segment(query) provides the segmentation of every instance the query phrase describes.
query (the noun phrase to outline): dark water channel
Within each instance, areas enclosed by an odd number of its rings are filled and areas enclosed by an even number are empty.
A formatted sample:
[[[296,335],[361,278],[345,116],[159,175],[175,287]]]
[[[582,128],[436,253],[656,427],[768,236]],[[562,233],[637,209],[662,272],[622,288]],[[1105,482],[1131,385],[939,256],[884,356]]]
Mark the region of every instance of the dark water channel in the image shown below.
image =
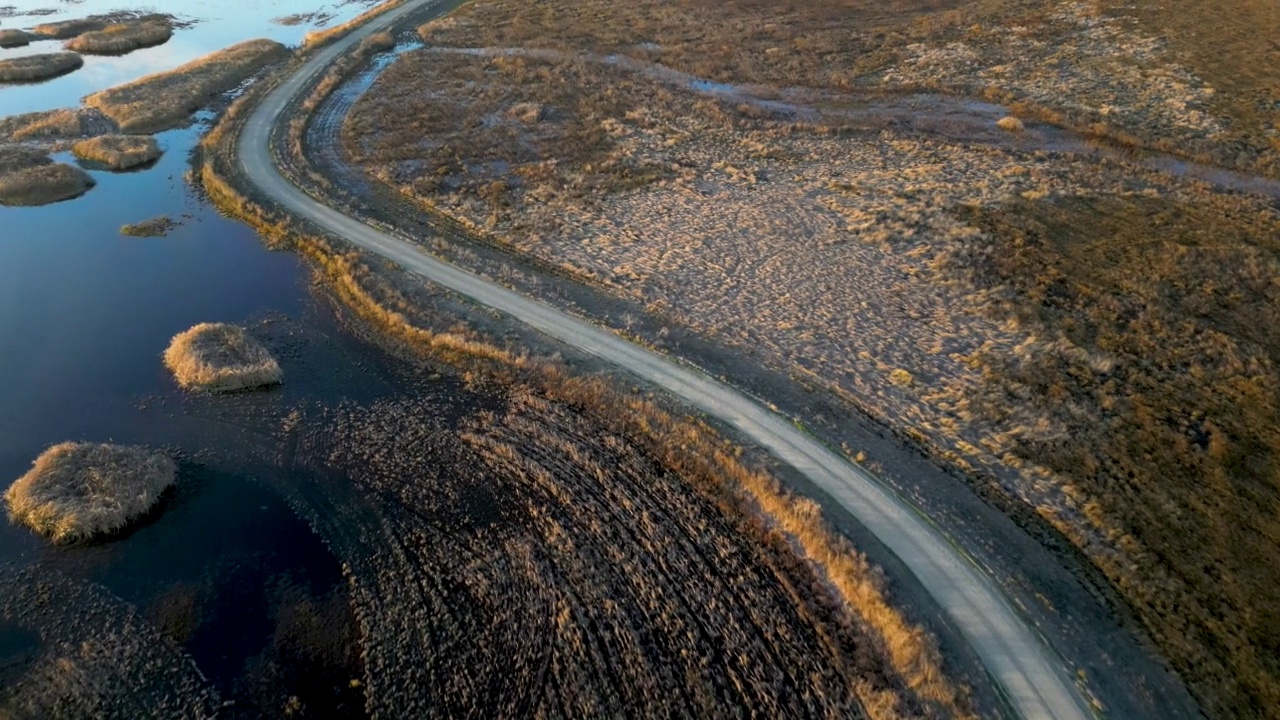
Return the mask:
[[[115,538],[81,547],[56,548],[22,528],[0,521],[0,574],[36,566],[106,591],[135,610],[190,657],[228,706],[222,714],[229,717],[278,716],[291,707],[304,707],[309,716],[360,717],[365,713],[355,630],[341,566],[279,490],[297,482],[278,461],[279,429],[290,408],[366,400],[398,392],[416,380],[342,329],[327,301],[312,294],[306,270],[294,255],[268,251],[248,227],[221,217],[185,180],[191,150],[208,124],[206,116],[193,127],[158,134],[165,155],[151,167],[117,174],[86,166],[97,185],[79,199],[35,208],[0,207],[0,489],[22,474],[45,446],[67,440],[116,441],[171,448],[181,459],[178,487],[144,523]],[[232,2],[204,0],[125,7],[100,1],[20,0],[0,13],[0,25],[12,29],[118,9],[163,11],[191,21],[167,44],[121,57],[89,58],[83,69],[46,83],[0,87],[0,116],[75,105],[83,94],[177,65],[232,43],[260,36],[295,44],[319,23],[340,23],[374,4],[371,0]],[[201,321],[242,323],[278,354],[287,384],[272,392],[221,398],[191,398],[178,390],[159,359],[171,336]],[[47,651],[46,632],[0,614],[0,715],[7,690]],[[119,226],[166,214],[180,224],[167,237],[139,238],[120,235]],[[0,58],[57,50],[59,43],[47,41],[0,53]],[[273,18],[315,11],[323,13],[292,25],[273,23]]]

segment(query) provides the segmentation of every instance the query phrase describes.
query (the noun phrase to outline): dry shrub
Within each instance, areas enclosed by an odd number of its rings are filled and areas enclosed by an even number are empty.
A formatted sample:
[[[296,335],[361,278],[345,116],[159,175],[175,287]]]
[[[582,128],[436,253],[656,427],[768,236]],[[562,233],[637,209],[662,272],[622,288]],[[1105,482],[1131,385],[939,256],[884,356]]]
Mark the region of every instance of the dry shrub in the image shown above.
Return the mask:
[[[22,30],[12,29],[0,29],[0,48],[14,48],[28,45],[33,40],[39,37]]]
[[[287,56],[289,51],[279,43],[264,38],[240,43],[218,51],[172,70],[154,74],[130,83],[92,94],[85,98],[85,104],[100,110],[118,124],[121,130],[128,132],[153,132],[178,126],[193,112],[220,94],[232,90],[252,74],[270,64]]]
[[[100,163],[114,170],[128,169],[154,161],[162,154],[158,143],[153,137],[142,135],[105,135],[77,142],[72,147],[73,154],[82,160]]]
[[[282,369],[263,345],[252,338],[240,327],[221,323],[202,323],[174,337],[164,356],[164,361],[183,388],[225,392],[256,388],[276,384],[282,381]]]
[[[138,49],[166,43],[172,37],[172,29],[167,20],[147,20],[138,22],[111,25],[101,30],[88,32],[66,42],[65,47],[69,50],[92,54],[124,54]]]
[[[66,52],[58,52],[11,58],[0,60],[0,82],[32,82],[51,78],[74,71],[83,65],[83,58],[76,53]]]
[[[89,175],[79,168],[65,164],[43,164],[0,175],[0,205],[17,206],[28,206],[41,205],[77,197],[92,187],[95,183]]]
[[[29,471],[15,482],[4,495],[12,520],[26,525],[57,543],[69,543],[119,531],[152,508],[165,490],[174,483],[176,472],[175,462],[165,454],[153,452],[141,447],[91,443],[67,442],[53,446],[39,456]]]

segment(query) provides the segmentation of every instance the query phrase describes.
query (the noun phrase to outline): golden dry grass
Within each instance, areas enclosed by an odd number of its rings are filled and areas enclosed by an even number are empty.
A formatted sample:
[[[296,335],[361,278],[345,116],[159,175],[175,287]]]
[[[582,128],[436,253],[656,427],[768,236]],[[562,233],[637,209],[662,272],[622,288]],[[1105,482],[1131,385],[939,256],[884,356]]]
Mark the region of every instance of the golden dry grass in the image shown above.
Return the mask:
[[[97,110],[88,108],[72,108],[28,113],[0,118],[0,140],[21,141],[58,140],[96,135],[114,131],[114,124]]]
[[[124,54],[140,48],[155,46],[166,42],[172,37],[172,28],[167,20],[159,19],[150,19],[110,25],[102,29],[84,33],[66,42],[65,47],[69,50],[90,54]]]
[[[31,29],[33,33],[43,38],[54,39],[69,39],[86,32],[101,30],[113,21],[106,16],[92,16],[90,17],[40,24]]]
[[[122,170],[132,168],[152,162],[162,155],[158,142],[153,137],[144,135],[103,135],[76,142],[72,147],[72,151],[79,159],[103,164],[113,170]]]
[[[257,388],[280,383],[283,376],[281,368],[265,347],[239,327],[221,323],[202,323],[175,336],[163,355],[165,364],[183,388],[219,392],[226,392]]]
[[[43,152],[22,145],[0,145],[0,176],[34,167],[51,164],[52,160]]]
[[[16,83],[21,82],[33,82],[47,79],[71,72],[83,66],[83,59],[80,55],[70,52],[58,52],[25,56],[14,58],[0,59],[0,82]]]
[[[49,448],[37,458],[30,471],[13,483],[5,494],[11,519],[27,526],[57,543],[71,543],[119,531],[152,508],[165,490],[174,483],[176,468],[171,457],[139,447],[91,443],[66,442]]]
[[[122,131],[133,133],[155,132],[182,124],[190,114],[223,93],[231,90],[253,74],[270,64],[287,57],[289,51],[281,44],[270,40],[260,39],[239,43],[172,70],[154,74],[130,83],[89,95],[84,99],[87,105],[98,109],[118,124]]]
[[[0,174],[0,205],[17,206],[27,206],[42,205],[79,196],[96,184],[90,176],[78,167],[60,164],[41,164]]]

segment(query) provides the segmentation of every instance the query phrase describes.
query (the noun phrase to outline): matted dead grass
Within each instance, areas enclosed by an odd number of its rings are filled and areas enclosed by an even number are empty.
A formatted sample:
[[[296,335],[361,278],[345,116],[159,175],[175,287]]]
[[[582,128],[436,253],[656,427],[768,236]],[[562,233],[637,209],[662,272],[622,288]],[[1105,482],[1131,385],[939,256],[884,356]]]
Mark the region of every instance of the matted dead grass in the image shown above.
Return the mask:
[[[93,179],[80,168],[65,164],[47,162],[0,174],[0,205],[15,206],[29,206],[42,205],[78,197],[95,185]]]
[[[265,346],[251,337],[239,326],[221,323],[202,323],[175,336],[163,356],[165,364],[174,374],[180,385],[184,388],[217,392],[227,392],[257,388],[281,383],[283,375],[282,370]]]
[[[48,79],[71,72],[83,66],[83,58],[74,52],[57,52],[18,57],[14,58],[0,59],[0,82],[10,83],[33,82]]]
[[[89,95],[85,99],[86,105],[100,110],[119,125],[121,130],[132,133],[154,132],[178,126],[193,112],[223,93],[233,89],[250,76],[269,65],[288,56],[289,50],[280,43],[263,38],[240,43],[210,54],[172,70],[154,74],[130,83]]]
[[[80,107],[27,113],[0,118],[0,141],[36,141],[61,140],[92,136],[116,131],[115,124],[96,109]]]
[[[90,32],[100,31],[113,25],[145,18],[162,17],[157,15],[143,16],[135,12],[122,11],[67,20],[39,24],[31,29],[32,33],[42,38],[49,39],[66,40]]]
[[[72,147],[73,154],[82,160],[100,163],[114,170],[125,170],[152,162],[161,156],[162,152],[157,141],[153,137],[144,135],[104,135],[76,142]]]
[[[39,37],[23,30],[6,28],[0,30],[0,48],[12,48],[27,46],[31,41],[39,39]]]
[[[38,457],[30,470],[10,486],[4,497],[12,520],[23,524],[57,543],[70,543],[117,532],[150,510],[175,480],[177,466],[169,456],[140,447],[93,443],[66,442],[51,447]]]
[[[137,49],[159,45],[168,41],[172,36],[172,28],[167,19],[148,19],[135,22],[122,23],[110,25],[100,30],[87,32],[66,42],[65,47],[69,50],[90,54],[124,54]]]

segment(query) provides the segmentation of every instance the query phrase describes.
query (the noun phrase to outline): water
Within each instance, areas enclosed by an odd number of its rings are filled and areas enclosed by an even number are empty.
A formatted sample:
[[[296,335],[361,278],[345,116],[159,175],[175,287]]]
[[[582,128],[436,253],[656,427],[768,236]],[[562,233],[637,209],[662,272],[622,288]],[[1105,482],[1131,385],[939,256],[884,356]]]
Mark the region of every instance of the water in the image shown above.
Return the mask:
[[[388,368],[336,325],[328,306],[311,295],[308,272],[293,254],[268,251],[250,228],[220,216],[185,179],[191,152],[210,120],[206,115],[193,126],[156,135],[165,153],[156,164],[136,172],[113,173],[86,167],[98,185],[72,201],[31,208],[0,208],[0,489],[23,473],[43,447],[65,440],[120,441],[170,447],[200,461],[183,461],[178,491],[148,523],[124,536],[89,547],[56,549],[25,529],[0,522],[0,565],[53,567],[80,582],[95,583],[147,614],[190,606],[193,625],[175,636],[225,698],[251,703],[242,693],[252,668],[284,662],[278,683],[300,696],[313,695],[311,709],[359,715],[362,694],[347,685],[360,672],[340,657],[328,666],[292,665],[271,654],[278,623],[299,608],[346,607],[346,586],[337,562],[310,529],[259,476],[270,469],[271,440],[253,427],[269,425],[282,406],[323,398],[364,397],[390,391],[381,379]],[[374,4],[373,0],[337,2],[191,0],[179,3],[121,5],[115,0],[20,0],[0,25],[9,29],[121,9],[169,12],[188,23],[166,44],[118,57],[87,57],[84,69],[44,83],[0,87],[0,116],[77,105],[83,95],[178,65],[239,41],[263,36],[296,45],[318,22],[286,26],[271,22],[279,16],[321,11],[326,26],[347,20]],[[159,358],[173,334],[206,320],[250,324],[281,353],[288,384],[279,391],[216,401],[192,400],[177,389]],[[0,695],[39,653],[39,632],[10,623],[0,625]],[[119,226],[167,214],[181,225],[160,239],[122,236]],[[25,48],[0,51],[0,57],[58,50],[61,41],[42,41]],[[335,375],[334,368],[368,364],[363,373]],[[349,616],[328,623],[349,630]],[[75,163],[69,153],[54,159]]]

